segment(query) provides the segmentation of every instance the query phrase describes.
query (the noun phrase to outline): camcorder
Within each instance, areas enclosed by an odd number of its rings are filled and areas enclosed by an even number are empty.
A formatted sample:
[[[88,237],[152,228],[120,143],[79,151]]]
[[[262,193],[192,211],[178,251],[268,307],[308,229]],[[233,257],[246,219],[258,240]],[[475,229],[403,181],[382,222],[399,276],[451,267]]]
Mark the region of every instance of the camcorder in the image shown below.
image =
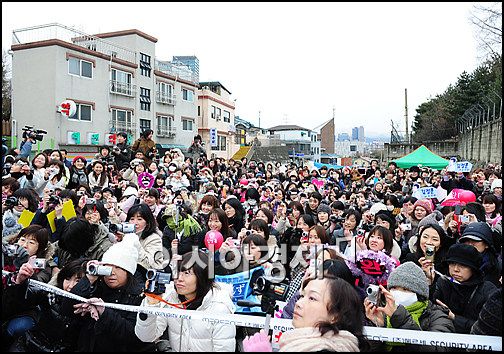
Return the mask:
[[[51,195],[49,198],[49,204],[60,204],[60,203],[62,200],[62,198],[56,195]]]
[[[155,270],[156,269],[148,269],[146,273],[146,277],[147,281],[146,287],[144,291],[147,293],[150,293],[158,295],[163,294],[166,290],[166,285],[170,283],[171,279],[171,274]]]
[[[289,287],[288,282],[283,282],[275,283],[268,279],[268,278],[272,279],[268,276],[264,275],[258,277],[252,285],[253,292],[251,293],[254,295],[261,295],[261,311],[268,314],[273,314],[276,307],[276,301],[285,301],[288,293]]]
[[[86,205],[95,205],[96,203],[96,199],[94,198],[87,198],[86,201]]]
[[[86,269],[86,273],[90,275],[97,276],[110,276],[112,273],[112,267],[110,266],[106,266],[92,263],[88,263]]]
[[[35,130],[33,126],[26,125],[23,129],[22,127],[23,132],[22,136],[23,138],[27,138],[34,139],[38,141],[42,141],[45,133],[47,135],[47,131],[40,129],[36,129]]]
[[[130,163],[130,167],[133,168],[139,165],[139,164],[145,162],[141,159],[138,159],[137,158],[133,159]]]
[[[2,255],[3,253],[2,261],[4,266],[9,265],[15,265],[16,271],[20,269],[23,264],[29,261],[30,256],[25,248],[17,244],[9,244],[6,242],[2,242]]]
[[[331,215],[329,218],[330,221],[334,223],[342,223],[344,222],[344,218],[340,217],[341,216]]]
[[[371,284],[366,288],[366,292],[368,300],[376,306],[379,307],[384,307],[386,303],[385,297],[381,291],[380,287],[377,285]]]
[[[125,234],[130,233],[134,233],[136,228],[135,229],[135,224],[127,223],[123,223],[119,224],[110,224],[109,226],[109,230],[111,233],[115,233],[120,232]]]

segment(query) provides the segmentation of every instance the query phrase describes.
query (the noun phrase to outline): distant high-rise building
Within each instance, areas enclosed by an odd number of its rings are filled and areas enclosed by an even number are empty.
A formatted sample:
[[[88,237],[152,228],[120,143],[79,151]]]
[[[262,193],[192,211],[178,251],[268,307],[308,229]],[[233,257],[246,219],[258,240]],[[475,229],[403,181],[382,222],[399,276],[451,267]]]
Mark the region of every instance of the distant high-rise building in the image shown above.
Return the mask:
[[[337,142],[338,141],[350,141],[350,137],[348,133],[342,133],[338,134]]]
[[[364,128],[365,127],[361,126],[358,129],[358,139],[360,142],[364,142],[365,141]]]
[[[352,127],[352,141],[359,140],[359,131],[358,127],[354,127],[353,129]]]
[[[199,82],[199,59],[195,56],[173,56],[173,60],[172,63],[181,63],[189,67],[191,70],[193,74],[194,78],[194,82]]]

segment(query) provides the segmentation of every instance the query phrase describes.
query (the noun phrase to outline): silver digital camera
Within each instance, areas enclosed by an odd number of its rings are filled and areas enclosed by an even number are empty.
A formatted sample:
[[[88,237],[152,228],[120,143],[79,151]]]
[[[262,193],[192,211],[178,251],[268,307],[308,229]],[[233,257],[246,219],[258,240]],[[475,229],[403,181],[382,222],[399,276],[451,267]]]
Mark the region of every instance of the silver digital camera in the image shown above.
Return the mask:
[[[88,263],[86,269],[87,274],[93,275],[96,276],[110,276],[112,273],[112,268],[111,266],[107,266],[90,263]]]

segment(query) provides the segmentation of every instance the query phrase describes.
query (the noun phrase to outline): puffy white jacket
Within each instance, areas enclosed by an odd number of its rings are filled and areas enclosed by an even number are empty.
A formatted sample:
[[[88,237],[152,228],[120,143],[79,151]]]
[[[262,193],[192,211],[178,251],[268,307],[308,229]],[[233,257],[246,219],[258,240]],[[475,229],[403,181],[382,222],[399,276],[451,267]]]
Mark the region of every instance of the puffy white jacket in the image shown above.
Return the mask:
[[[223,324],[213,324],[205,321],[197,320],[179,319],[160,316],[149,315],[145,321],[141,320],[138,313],[135,329],[135,333],[139,339],[145,342],[153,342],[160,337],[167,328],[169,332],[169,339],[172,350],[182,352],[230,352],[235,351],[235,341],[236,329],[235,325]],[[218,315],[223,316],[234,313],[235,307],[232,301],[232,288],[230,284],[217,283],[214,288],[207,293],[203,300],[202,305],[195,311],[201,311]],[[172,282],[168,287],[163,297],[167,302],[174,303],[180,303]],[[158,307],[169,307],[168,304],[160,303],[150,306],[145,298],[142,303],[142,306]]]

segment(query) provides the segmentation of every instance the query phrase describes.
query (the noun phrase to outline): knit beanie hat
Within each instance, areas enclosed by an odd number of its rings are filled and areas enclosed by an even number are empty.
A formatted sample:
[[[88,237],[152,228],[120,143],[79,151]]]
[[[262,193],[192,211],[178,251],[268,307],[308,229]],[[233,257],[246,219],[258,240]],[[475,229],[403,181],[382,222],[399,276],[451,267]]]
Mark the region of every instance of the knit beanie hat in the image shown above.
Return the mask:
[[[317,213],[323,212],[324,213],[328,213],[326,214],[331,215],[331,210],[330,206],[324,203],[322,203],[318,206],[317,211]]]
[[[402,264],[393,271],[388,278],[387,283],[387,288],[389,289],[393,287],[401,287],[411,291],[426,298],[429,298],[429,288],[428,281],[422,269],[413,262],[407,262]]]
[[[423,227],[427,225],[431,225],[436,224],[434,225],[439,225],[439,221],[443,220],[443,215],[440,211],[436,210],[434,210],[434,211],[425,217],[419,222],[418,227],[419,230]]]
[[[474,246],[466,244],[456,243],[449,248],[445,258],[443,261],[445,263],[458,263],[469,267],[473,269],[473,271],[480,272],[480,269],[482,261],[482,256]]]
[[[431,202],[427,199],[423,199],[421,200],[417,200],[414,204],[413,210],[415,210],[418,206],[423,208],[426,210],[427,214],[427,215],[432,213],[432,206]]]
[[[84,160],[82,161],[86,164],[87,163],[87,159],[83,156],[80,155],[75,157],[74,158],[72,161],[73,164],[75,164],[75,162],[79,159]]]
[[[502,188],[502,180],[500,179],[496,179],[492,182],[491,187],[491,192],[493,193],[495,188]]]
[[[5,216],[3,222],[2,238],[5,238],[12,235],[17,235],[23,228],[23,226],[17,222],[16,218],[12,216]]]
[[[139,251],[140,245],[138,236],[132,233],[124,235],[122,241],[116,243],[111,246],[104,254],[102,258],[102,263],[114,265],[121,268],[125,270],[133,275],[137,268],[137,264],[139,255]]]

